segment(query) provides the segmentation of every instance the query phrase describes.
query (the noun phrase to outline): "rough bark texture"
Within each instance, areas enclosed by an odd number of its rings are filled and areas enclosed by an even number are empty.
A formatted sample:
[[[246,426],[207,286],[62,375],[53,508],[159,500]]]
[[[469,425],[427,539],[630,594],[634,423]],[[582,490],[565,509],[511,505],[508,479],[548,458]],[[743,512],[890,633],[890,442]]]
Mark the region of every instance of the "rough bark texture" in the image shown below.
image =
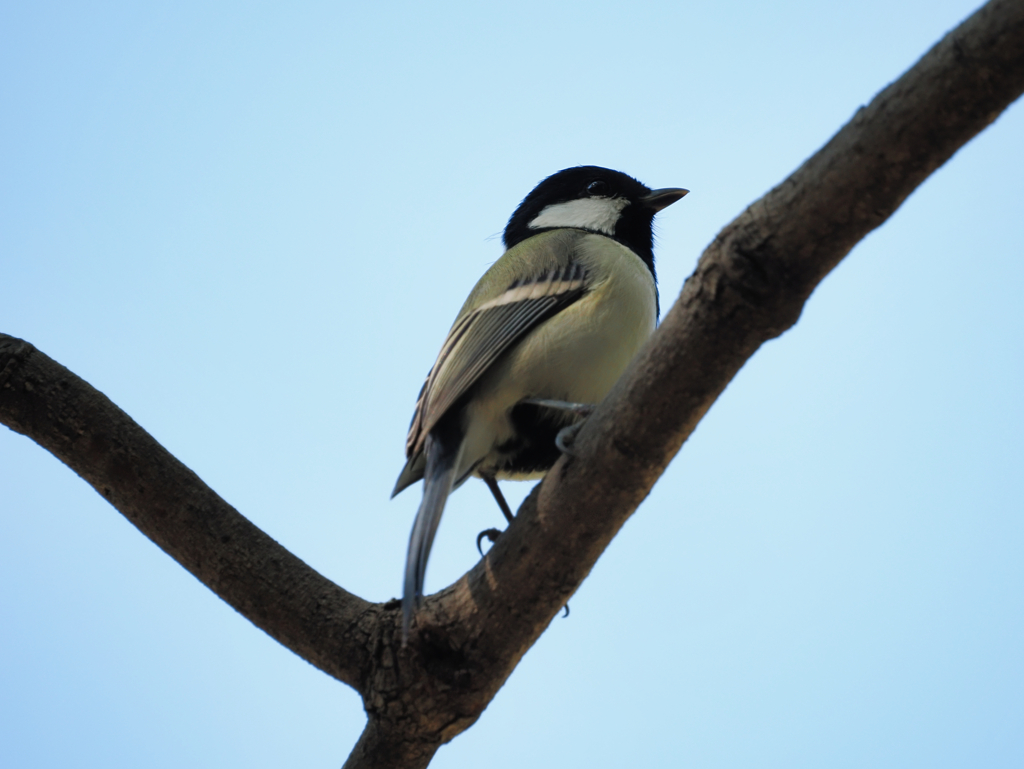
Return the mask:
[[[727,226],[709,247],[655,336],[578,436],[574,459],[564,458],[532,494],[487,556],[454,585],[424,601],[407,648],[399,646],[398,603],[370,604],[332,584],[256,529],[96,390],[24,342],[0,334],[0,420],[40,443],[82,476],[149,537],[238,610],[299,655],[361,692],[370,722],[345,767],[426,767],[437,748],[473,724],[524,654],[594,566],[606,546],[643,499],[712,403],[759,345],[793,326],[813,289],[862,237],[886,220],[917,186],[1024,91],[1024,0],[993,0],[944,38],[909,71],[883,91],[798,170]]]

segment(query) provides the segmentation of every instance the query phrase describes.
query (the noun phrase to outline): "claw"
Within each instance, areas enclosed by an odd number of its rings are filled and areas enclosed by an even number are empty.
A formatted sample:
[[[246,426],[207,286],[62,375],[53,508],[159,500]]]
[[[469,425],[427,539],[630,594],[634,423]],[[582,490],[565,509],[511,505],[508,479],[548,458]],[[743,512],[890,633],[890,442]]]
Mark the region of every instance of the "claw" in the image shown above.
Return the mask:
[[[496,542],[502,531],[494,528],[490,528],[479,533],[476,540],[478,551],[482,557],[484,555],[481,545],[484,538],[488,539],[492,544]]]
[[[564,607],[564,611],[563,618],[568,618],[570,612],[568,602]]]
[[[575,455],[571,448],[579,431],[582,427],[584,423],[580,422],[562,428],[557,434],[555,440],[556,447],[564,454],[574,458]]]

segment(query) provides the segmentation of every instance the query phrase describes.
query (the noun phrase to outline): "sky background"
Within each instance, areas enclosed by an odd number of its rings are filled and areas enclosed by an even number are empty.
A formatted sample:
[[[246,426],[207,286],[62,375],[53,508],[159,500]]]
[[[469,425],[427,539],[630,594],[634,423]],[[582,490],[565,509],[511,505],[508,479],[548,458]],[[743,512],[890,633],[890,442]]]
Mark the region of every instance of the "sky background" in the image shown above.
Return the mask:
[[[652,186],[687,186],[692,194],[658,217],[658,265],[663,307],[669,306],[715,232],[793,170],[975,6],[955,0],[668,3],[175,3],[2,3],[0,13],[0,331],[24,338],[101,390],[251,520],[330,579],[371,601],[397,596],[419,486],[389,501],[417,391],[464,296],[501,250],[499,234],[514,207],[540,179],[568,165],[599,164],[626,171]],[[761,349],[734,380],[571,601],[571,617],[554,621],[474,727],[438,752],[433,767],[611,766],[774,767],[1024,766],[1024,107],[1018,103],[928,180],[817,289],[796,328]],[[365,723],[359,697],[262,634],[153,545],[71,471],[26,438],[0,429],[0,762],[7,767],[340,767]],[[450,499],[426,577],[430,592],[449,584],[476,562],[475,533],[502,521],[483,484],[472,481]],[[504,484],[516,503],[532,484]]]

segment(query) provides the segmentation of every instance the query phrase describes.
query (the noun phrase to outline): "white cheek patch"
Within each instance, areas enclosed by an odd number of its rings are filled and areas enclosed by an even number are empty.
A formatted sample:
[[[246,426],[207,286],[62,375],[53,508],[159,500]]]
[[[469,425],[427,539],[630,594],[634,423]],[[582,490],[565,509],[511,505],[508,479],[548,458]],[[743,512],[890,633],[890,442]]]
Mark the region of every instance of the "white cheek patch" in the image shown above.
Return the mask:
[[[533,229],[554,228],[580,228],[600,232],[607,235],[612,235],[623,210],[629,203],[629,199],[596,197],[573,200],[547,206],[527,226]]]

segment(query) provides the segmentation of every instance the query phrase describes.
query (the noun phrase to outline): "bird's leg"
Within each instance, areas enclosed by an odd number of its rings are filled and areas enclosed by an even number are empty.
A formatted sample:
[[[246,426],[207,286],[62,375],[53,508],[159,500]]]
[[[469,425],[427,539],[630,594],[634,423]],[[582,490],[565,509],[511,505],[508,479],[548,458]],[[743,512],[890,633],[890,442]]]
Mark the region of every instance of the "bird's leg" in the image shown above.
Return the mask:
[[[480,474],[486,484],[491,492],[508,523],[512,523],[513,515],[502,493],[494,476]],[[478,551],[483,555],[481,543],[483,539],[487,539],[493,544],[497,539],[501,532],[495,528],[491,528],[483,531],[477,536],[477,543]]]
[[[496,478],[490,475],[480,475],[491,492],[508,523],[511,523],[514,517],[498,485]]]
[[[567,412],[583,419],[590,416],[597,407],[593,404],[584,404],[565,401],[544,399],[528,399],[521,402]],[[556,447],[564,454],[574,456],[571,447],[576,436],[583,425],[583,421],[578,421],[561,429],[556,436],[555,441]]]

